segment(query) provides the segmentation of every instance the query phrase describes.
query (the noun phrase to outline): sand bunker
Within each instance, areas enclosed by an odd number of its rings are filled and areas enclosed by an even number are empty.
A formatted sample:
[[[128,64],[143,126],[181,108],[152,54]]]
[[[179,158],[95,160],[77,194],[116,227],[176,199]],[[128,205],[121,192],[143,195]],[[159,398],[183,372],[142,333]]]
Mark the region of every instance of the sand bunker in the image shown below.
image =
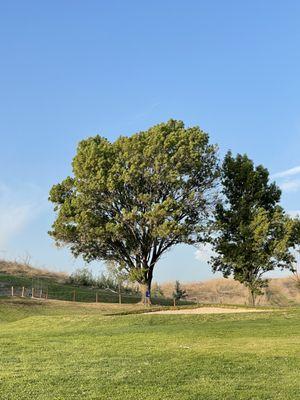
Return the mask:
[[[265,312],[269,312],[273,310],[246,308],[234,308],[212,307],[198,307],[200,308],[188,309],[164,310],[165,311],[155,311],[148,314],[204,314],[221,314],[234,313]]]

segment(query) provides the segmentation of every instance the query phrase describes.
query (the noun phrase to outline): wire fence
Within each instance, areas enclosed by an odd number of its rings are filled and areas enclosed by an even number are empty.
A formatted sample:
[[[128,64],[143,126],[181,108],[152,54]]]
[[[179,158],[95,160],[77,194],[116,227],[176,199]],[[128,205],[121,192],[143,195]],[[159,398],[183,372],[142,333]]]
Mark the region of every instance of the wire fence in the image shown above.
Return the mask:
[[[66,286],[58,287],[34,286],[30,287],[26,286],[0,286],[0,297],[4,297],[27,298],[45,300],[55,300],[79,302],[94,303],[102,302],[107,303],[129,303],[133,304],[141,302],[141,295],[137,293],[132,294],[127,292],[117,292],[110,289],[99,289],[76,287],[64,287]],[[153,296],[151,299],[152,304],[161,305],[173,305],[173,299],[162,297]],[[184,301],[180,304],[189,304],[194,303],[194,301]]]
[[[105,303],[130,303],[132,304],[141,302],[141,294],[137,288],[118,286],[117,288],[105,287],[95,287],[79,285],[56,281],[43,277],[11,276],[11,275],[0,273],[0,297],[13,297],[38,299],[43,300],[55,300],[81,302],[94,303],[100,302]],[[157,305],[173,305],[173,299],[164,296],[153,289],[151,297],[151,303]],[[192,299],[180,300],[180,304],[187,304],[196,303]]]
[[[35,287],[5,286],[0,288],[0,296],[5,297],[15,297],[39,299],[47,299],[67,301],[90,302],[99,302],[122,303],[120,302],[129,303],[138,303],[142,297],[137,294],[135,295],[121,292],[119,293],[109,289],[103,289],[99,290],[95,289],[85,289],[78,287],[59,287],[55,288],[49,287]]]

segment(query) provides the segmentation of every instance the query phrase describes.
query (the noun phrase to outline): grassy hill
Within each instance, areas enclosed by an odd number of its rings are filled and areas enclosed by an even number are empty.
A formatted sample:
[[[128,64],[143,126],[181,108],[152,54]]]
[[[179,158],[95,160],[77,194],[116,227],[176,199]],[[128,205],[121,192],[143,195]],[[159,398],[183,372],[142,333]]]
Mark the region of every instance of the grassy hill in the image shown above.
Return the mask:
[[[4,261],[0,261],[0,295],[11,295],[11,286],[14,286],[15,294],[21,296],[22,287],[25,287],[25,295],[30,296],[33,286],[35,297],[46,296],[50,299],[54,299],[70,301],[74,300],[74,295],[76,301],[95,302],[97,292],[98,302],[110,302],[115,303],[119,301],[118,294],[110,290],[97,289],[81,286],[75,286],[68,283],[68,275],[64,273],[51,272],[50,270],[35,268],[27,264]],[[248,304],[248,291],[244,286],[232,279],[213,279],[202,282],[191,282],[183,284],[188,294],[187,300],[195,302],[213,304],[219,303],[228,304]],[[300,304],[300,289],[299,284],[292,276],[287,278],[271,279],[268,287],[265,291],[264,295],[258,298],[258,305],[287,306]],[[161,297],[153,299],[154,304],[163,304],[168,305],[172,303],[172,293],[174,289],[174,282],[167,282],[159,285],[163,292],[165,298]],[[140,296],[137,294],[132,294],[124,292],[121,299],[125,303],[136,303],[140,301]]]
[[[300,308],[289,308],[267,313],[218,315],[112,315],[121,311],[139,310],[139,305],[95,304],[31,300],[27,299],[0,299],[0,398],[7,400],[26,400],[30,399],[49,400],[67,399],[162,400],[279,400],[295,400],[299,398],[300,384],[299,379],[300,359]]]
[[[70,301],[74,300],[88,302],[96,302],[96,294],[99,302],[105,302],[114,303],[119,301],[118,294],[112,291],[81,286],[76,286],[68,283],[68,275],[66,274],[53,272],[46,270],[30,267],[32,266],[14,262],[0,261],[0,295],[10,296],[11,292],[11,286],[14,286],[14,295],[21,296],[23,286],[25,289],[25,297],[30,297],[32,294],[32,287],[34,292],[34,297],[41,297],[51,299]],[[140,297],[122,293],[122,300],[126,303],[136,303],[140,301]]]
[[[23,286],[25,297],[32,297],[32,291],[35,298],[43,298],[67,301],[90,302],[94,302],[119,303],[119,295],[115,291],[108,289],[101,289],[83,286],[78,286],[68,283],[68,274],[52,272],[48,270],[35,268],[25,264],[14,262],[4,261],[0,261],[0,296],[11,296],[11,287],[14,286],[14,296],[21,296]],[[123,290],[122,295],[122,302],[134,304],[140,302],[141,298],[138,293],[133,293]],[[156,298],[152,299],[153,304],[169,305],[173,303],[172,299],[160,297]],[[189,302],[181,302],[185,304]]]
[[[189,295],[189,299],[201,303],[242,304],[248,304],[249,298],[249,294],[245,286],[232,279],[224,279],[220,278],[201,282],[191,282],[183,284],[182,285],[186,290]],[[265,289],[264,295],[257,298],[257,304],[262,305],[283,306],[296,305],[300,304],[300,287],[295,278],[293,276],[285,278],[270,279],[269,283],[269,287]],[[174,282],[167,282],[161,285],[163,292],[166,296],[170,296],[174,288]]]

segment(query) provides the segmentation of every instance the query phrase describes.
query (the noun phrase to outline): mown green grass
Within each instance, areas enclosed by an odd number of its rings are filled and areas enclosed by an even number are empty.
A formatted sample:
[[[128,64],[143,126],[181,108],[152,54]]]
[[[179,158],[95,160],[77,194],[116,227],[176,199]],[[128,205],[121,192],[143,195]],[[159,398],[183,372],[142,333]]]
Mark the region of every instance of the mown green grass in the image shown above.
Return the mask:
[[[22,399],[123,399],[195,400],[240,399],[246,400],[299,399],[300,389],[299,371],[300,367],[300,309],[292,309],[263,313],[256,313],[213,315],[112,315],[116,313],[130,311],[138,307],[134,305],[104,305],[90,306],[86,304],[0,300],[0,398],[9,400]]]

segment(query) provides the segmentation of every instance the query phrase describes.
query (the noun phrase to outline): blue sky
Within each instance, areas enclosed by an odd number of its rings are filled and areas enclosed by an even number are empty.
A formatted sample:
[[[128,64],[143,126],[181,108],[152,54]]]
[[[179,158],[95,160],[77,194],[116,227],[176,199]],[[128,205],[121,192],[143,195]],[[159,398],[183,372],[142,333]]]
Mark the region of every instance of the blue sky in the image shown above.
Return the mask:
[[[0,132],[1,142],[0,177],[0,255],[7,258],[22,258],[28,252],[36,265],[70,271],[83,263],[74,261],[67,251],[56,249],[47,234],[55,215],[46,199],[50,187],[71,173],[70,164],[79,140],[98,133],[112,140],[121,135],[128,135],[171,118],[182,119],[188,125],[198,125],[210,134],[212,142],[220,144],[220,156],[229,149],[235,152],[245,152],[258,163],[264,163],[283,190],[282,205],[294,214],[300,207],[300,23],[300,3],[296,1],[207,1],[195,0],[133,1],[12,1],[0,1]],[[202,280],[212,276],[203,251],[195,253],[195,249],[181,246],[167,254],[157,267],[155,278],[159,280]],[[100,263],[92,269],[101,268]]]

